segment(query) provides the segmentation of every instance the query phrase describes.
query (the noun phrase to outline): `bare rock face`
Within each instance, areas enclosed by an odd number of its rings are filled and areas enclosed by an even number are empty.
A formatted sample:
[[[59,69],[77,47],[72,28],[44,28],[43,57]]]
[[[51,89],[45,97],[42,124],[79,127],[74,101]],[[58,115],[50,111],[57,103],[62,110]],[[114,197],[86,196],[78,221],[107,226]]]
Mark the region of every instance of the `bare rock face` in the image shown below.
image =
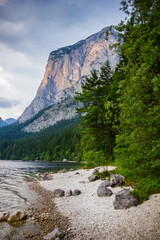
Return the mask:
[[[40,113],[38,117],[32,121],[29,125],[24,128],[24,131],[31,132],[37,132],[49,126],[54,125],[58,121],[65,119],[70,119],[76,116],[76,104],[72,99],[75,93],[81,91],[81,85],[84,81],[85,77],[90,75],[90,73],[93,69],[98,70],[108,59],[110,63],[113,70],[118,62],[118,57],[114,50],[109,48],[111,45],[117,42],[117,33],[112,29],[112,34],[108,36],[108,40],[106,40],[106,32],[109,28],[104,28],[99,32],[91,36],[84,40],[82,40],[72,46],[64,47],[50,53],[44,76],[36,95],[36,96],[30,105],[26,109],[18,120],[21,124],[22,123],[34,117],[42,110],[46,109],[43,113]],[[45,108],[49,107],[48,109]]]

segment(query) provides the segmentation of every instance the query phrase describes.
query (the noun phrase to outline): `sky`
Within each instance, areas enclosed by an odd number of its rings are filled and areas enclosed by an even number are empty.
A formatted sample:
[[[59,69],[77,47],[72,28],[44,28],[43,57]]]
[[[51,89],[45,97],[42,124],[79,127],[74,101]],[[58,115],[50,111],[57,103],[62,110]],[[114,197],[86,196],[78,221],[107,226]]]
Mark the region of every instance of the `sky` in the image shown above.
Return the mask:
[[[8,118],[18,118],[32,101],[43,78],[44,73],[48,58],[50,52],[59,48],[76,43],[78,41],[84,39],[93,34],[99,31],[106,26],[115,25],[125,18],[122,11],[119,11],[120,6],[120,0],[0,0],[0,117],[4,120]]]

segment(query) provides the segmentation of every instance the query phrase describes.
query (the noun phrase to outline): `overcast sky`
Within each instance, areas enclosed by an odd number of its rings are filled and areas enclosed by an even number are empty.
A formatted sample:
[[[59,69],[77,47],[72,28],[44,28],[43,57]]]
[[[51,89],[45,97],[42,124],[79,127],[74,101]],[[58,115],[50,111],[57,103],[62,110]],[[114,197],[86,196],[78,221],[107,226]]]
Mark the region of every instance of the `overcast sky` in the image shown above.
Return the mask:
[[[50,52],[58,48],[73,44],[80,40],[85,38],[107,26],[119,23],[124,17],[123,12],[119,11],[120,5],[120,0],[0,0],[0,116],[4,119],[11,117],[18,118],[27,106],[31,103],[42,80],[45,68],[48,58]]]

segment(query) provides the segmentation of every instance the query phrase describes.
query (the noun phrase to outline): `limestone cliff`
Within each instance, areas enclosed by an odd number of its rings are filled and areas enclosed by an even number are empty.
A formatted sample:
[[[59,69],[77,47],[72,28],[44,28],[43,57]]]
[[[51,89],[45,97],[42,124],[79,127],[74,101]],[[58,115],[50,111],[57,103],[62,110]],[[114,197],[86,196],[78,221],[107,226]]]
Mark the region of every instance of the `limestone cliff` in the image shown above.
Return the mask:
[[[26,109],[22,115],[19,119],[19,122],[23,122],[34,117],[38,113],[49,106],[54,105],[45,111],[37,118],[25,128],[25,131],[33,132],[38,131],[49,126],[62,119],[66,119],[71,118],[75,116],[75,103],[71,100],[75,92],[81,91],[81,84],[84,80],[86,76],[88,76],[93,69],[99,70],[103,63],[108,59],[110,63],[112,68],[114,68],[118,61],[118,57],[116,53],[109,46],[117,42],[117,34],[113,29],[111,36],[110,34],[107,41],[106,38],[106,32],[109,28],[104,28],[99,32],[71,46],[64,47],[50,53],[47,65],[45,71],[44,77],[35,97],[31,104]],[[69,105],[71,107],[66,107]]]

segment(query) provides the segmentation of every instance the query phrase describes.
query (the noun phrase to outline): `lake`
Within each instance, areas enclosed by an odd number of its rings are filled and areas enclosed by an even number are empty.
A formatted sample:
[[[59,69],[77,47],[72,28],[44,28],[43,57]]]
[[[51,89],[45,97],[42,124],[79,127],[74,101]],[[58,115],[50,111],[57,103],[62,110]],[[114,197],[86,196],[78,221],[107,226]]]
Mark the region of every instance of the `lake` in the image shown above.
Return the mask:
[[[36,162],[28,161],[29,162],[24,161],[20,161],[0,160],[0,212],[13,212],[17,210],[24,210],[28,206],[29,206],[35,196],[33,196],[33,192],[29,190],[27,183],[33,181],[37,181],[36,173],[41,172],[55,172],[64,168],[70,169],[71,168],[77,168],[80,164],[73,162],[65,162],[67,163],[59,162],[42,162],[38,161]],[[13,239],[8,237],[6,238],[6,234],[11,235],[8,233],[12,230],[13,232],[13,227],[6,223],[1,222],[0,225],[0,240],[9,239]]]

